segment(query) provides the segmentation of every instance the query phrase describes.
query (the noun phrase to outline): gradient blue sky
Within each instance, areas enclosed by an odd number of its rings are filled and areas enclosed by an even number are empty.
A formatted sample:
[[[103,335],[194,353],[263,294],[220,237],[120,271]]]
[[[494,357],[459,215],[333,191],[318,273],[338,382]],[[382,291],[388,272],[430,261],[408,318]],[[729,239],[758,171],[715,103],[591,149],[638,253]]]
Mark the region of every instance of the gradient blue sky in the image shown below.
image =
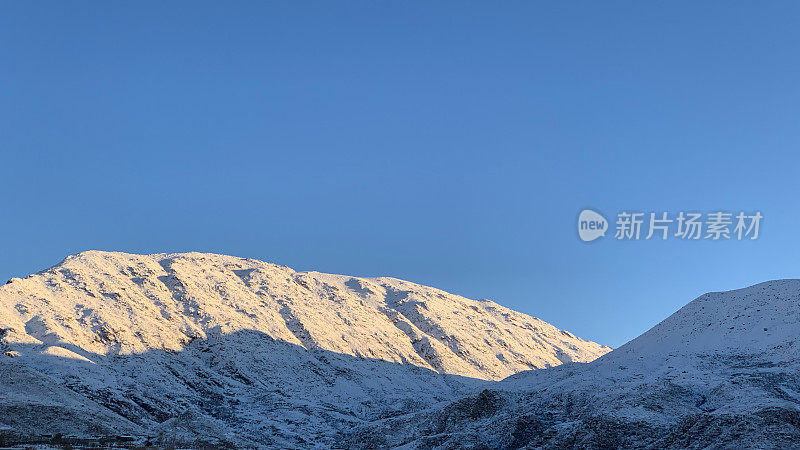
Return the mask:
[[[257,258],[300,269],[368,276],[389,275],[431,285],[474,298],[487,298],[546,320],[583,337],[618,347],[702,293],[799,275],[800,213],[797,202],[800,132],[800,5],[792,2],[274,2],[4,2],[0,8],[0,186],[2,191],[0,277],[23,276],[53,265],[67,255],[91,248],[141,253],[197,250]],[[585,206],[613,216],[617,211],[760,210],[765,217],[759,240],[742,242],[578,241],[575,220]]]

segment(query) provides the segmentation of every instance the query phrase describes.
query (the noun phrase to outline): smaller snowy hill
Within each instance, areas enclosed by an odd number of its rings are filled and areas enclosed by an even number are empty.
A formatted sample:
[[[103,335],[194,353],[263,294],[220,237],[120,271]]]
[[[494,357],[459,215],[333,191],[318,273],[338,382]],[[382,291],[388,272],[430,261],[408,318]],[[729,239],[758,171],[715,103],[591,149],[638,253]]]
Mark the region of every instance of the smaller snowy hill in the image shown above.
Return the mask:
[[[588,364],[568,364],[545,370],[519,373],[475,395],[420,413],[383,420],[356,431],[348,442],[351,447],[391,446],[405,445],[409,448],[465,448],[485,446],[506,449],[526,447],[542,448],[797,448],[800,442],[800,280],[778,280],[730,292],[712,293],[701,296],[638,338]]]

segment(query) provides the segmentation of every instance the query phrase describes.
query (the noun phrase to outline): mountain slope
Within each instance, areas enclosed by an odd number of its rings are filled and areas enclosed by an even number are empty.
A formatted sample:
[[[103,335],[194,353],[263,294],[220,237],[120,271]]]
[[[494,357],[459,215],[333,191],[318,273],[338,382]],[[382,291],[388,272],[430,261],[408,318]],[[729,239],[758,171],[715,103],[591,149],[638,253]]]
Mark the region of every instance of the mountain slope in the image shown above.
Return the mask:
[[[505,308],[487,300],[471,300],[435,289],[391,278],[359,278],[295,270],[250,259],[198,253],[147,256],[93,251],[71,256],[57,266],[22,280],[16,278],[0,289],[0,326],[11,329],[22,342],[68,342],[96,354],[129,354],[155,349],[178,350],[191,340],[204,337],[209,329],[219,327],[223,333],[247,329],[261,331],[274,338],[310,349],[318,348],[344,354],[412,364],[441,372],[485,379],[500,379],[525,369],[550,367],[568,361],[590,361],[611,349],[576,337],[537,319]]]
[[[452,401],[493,381],[527,369],[549,367],[572,361],[590,361],[611,349],[576,337],[538,319],[509,310],[487,300],[471,300],[435,289],[391,278],[363,278],[305,272],[250,259],[199,253],[142,255],[91,251],[68,257],[59,265],[23,279],[13,279],[0,288],[0,370],[27,375],[0,393],[0,408],[18,411],[14,416],[0,417],[0,431],[29,439],[40,434],[92,435],[89,418],[108,426],[95,434],[131,434],[153,438],[162,444],[221,444],[291,447],[314,443],[325,446],[353,426]],[[30,384],[64,390],[64,395],[45,395],[35,402],[19,391]],[[54,413],[49,425],[21,427],[19,418],[35,416],[45,405]]]
[[[547,370],[520,373],[490,387],[486,391],[428,411],[376,422],[352,434],[348,446],[406,445],[410,448],[458,448],[484,445],[493,448],[543,447],[548,448],[577,447],[698,448],[795,448],[800,440],[800,280],[779,280],[735,291],[703,295],[636,339],[588,364],[567,364]]]

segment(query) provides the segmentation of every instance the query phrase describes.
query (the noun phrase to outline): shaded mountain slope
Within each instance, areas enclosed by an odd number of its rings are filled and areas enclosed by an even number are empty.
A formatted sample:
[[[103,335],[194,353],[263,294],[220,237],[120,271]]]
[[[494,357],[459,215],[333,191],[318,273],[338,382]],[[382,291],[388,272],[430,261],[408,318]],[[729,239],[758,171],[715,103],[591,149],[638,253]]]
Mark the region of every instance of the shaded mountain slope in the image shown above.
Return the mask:
[[[318,349],[309,351],[298,345],[276,340],[261,332],[246,330],[225,334],[210,329],[207,337],[194,340],[179,351],[150,350],[142,353],[123,355],[89,355],[92,359],[65,356],[36,344],[15,345],[17,357],[0,359],[0,411],[0,436],[5,432],[9,441],[30,443],[45,435],[57,434],[104,438],[122,435],[134,436],[138,443],[151,442],[163,446],[206,446],[296,448],[332,446],[342,433],[355,426],[384,418],[432,407],[441,402],[456,399],[492,382],[453,375],[440,374],[425,368],[345,355]]]

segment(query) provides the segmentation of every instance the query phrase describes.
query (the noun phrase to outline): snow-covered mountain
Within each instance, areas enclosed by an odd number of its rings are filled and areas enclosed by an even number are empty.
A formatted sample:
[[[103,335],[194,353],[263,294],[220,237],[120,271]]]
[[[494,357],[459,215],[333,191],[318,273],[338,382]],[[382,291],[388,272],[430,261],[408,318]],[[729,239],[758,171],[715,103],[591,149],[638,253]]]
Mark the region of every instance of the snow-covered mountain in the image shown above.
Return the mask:
[[[408,448],[747,448],[800,448],[800,280],[782,280],[764,283],[741,290],[703,295],[636,339],[588,364],[567,364],[547,370],[520,373],[471,396],[418,413],[381,420],[357,430],[348,440],[350,448],[404,445]]]
[[[33,442],[43,435],[75,435],[71,439],[131,435],[162,444],[299,447],[335,445],[352,427],[433,407],[486,388],[503,378],[525,370],[552,367],[567,362],[588,362],[607,352],[611,348],[584,340],[533,317],[518,313],[487,300],[473,300],[393,278],[363,278],[306,272],[250,259],[199,253],[142,255],[91,251],[72,256],[56,266],[24,279],[13,279],[0,288],[0,426],[0,440]]]
[[[11,279],[0,291],[0,444],[21,442],[125,445],[130,442],[196,447],[205,445],[270,448],[659,448],[800,448],[800,280],[774,281],[735,291],[703,295],[636,339],[615,350],[577,338],[546,323],[485,300],[472,300],[393,278],[364,278],[304,272],[249,259],[199,253],[144,255],[87,251],[26,279]]]

